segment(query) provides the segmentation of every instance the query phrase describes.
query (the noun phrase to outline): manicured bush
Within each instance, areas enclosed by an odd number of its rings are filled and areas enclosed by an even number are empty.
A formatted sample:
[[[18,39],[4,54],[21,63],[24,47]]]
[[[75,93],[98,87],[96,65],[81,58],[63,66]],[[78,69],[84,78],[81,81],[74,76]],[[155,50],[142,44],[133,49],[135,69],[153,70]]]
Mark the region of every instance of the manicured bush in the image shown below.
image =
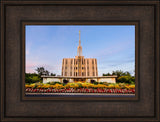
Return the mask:
[[[117,80],[118,83],[129,83],[130,84],[135,82],[135,77],[127,76],[120,76]]]
[[[58,84],[62,84],[64,83],[57,82],[51,81],[53,82],[48,82],[47,84],[53,85]]]
[[[110,84],[112,83],[104,84],[99,84],[85,83],[79,82],[75,83],[71,83],[63,84],[58,82],[54,84],[55,85],[49,84],[38,83],[30,84],[25,84],[25,88],[28,89],[26,88],[39,89],[72,89],[70,88],[75,89],[135,89],[135,84],[130,84],[120,83],[112,84],[114,83]]]

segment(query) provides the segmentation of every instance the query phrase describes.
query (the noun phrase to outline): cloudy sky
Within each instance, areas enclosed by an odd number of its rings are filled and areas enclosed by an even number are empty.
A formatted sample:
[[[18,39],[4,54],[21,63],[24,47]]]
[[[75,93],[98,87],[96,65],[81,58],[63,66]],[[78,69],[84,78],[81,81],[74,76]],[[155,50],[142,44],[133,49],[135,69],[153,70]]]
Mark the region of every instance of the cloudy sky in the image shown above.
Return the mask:
[[[99,26],[101,25],[93,26],[81,26],[75,25],[71,26],[65,25],[26,25],[26,52],[26,72],[31,73],[35,72],[36,67],[43,66],[52,73],[56,73],[57,75],[61,75],[62,61],[63,58],[74,58],[77,54],[77,49],[79,38],[79,29],[81,32],[81,38],[82,52],[84,57],[89,58],[97,58],[98,72],[99,77],[104,73],[110,72],[117,70],[130,71],[128,72],[133,73],[135,68],[135,26],[129,25],[109,25]]]

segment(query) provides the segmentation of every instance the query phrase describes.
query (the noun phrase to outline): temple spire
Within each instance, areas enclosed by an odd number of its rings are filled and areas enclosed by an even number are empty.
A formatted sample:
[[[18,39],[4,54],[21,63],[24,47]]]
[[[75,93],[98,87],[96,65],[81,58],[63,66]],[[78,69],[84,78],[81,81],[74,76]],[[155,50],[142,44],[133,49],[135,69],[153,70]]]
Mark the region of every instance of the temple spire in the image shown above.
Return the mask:
[[[79,32],[79,44],[77,50],[77,56],[82,56],[82,49],[81,42],[80,33],[80,29]]]
[[[80,35],[81,37],[80,33],[80,29],[79,31],[79,46],[81,46],[81,38]]]

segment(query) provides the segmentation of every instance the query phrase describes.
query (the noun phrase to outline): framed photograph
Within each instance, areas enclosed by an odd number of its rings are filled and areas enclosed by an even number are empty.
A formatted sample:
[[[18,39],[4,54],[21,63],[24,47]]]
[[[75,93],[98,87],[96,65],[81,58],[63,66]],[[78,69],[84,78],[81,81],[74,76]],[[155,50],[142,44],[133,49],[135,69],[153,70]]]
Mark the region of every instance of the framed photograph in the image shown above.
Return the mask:
[[[79,121],[94,121],[98,122],[103,121],[149,121],[156,122],[160,121],[159,116],[159,57],[159,1],[77,1],[56,1],[2,1],[1,4],[1,91],[1,121]]]
[[[87,23],[83,22],[79,23],[72,22],[73,25],[67,25],[71,23],[63,22],[58,24],[65,24],[63,25],[58,25],[54,23],[50,23],[55,25],[48,25],[49,23],[42,23],[39,25],[37,25],[41,23],[31,22],[22,22],[22,26],[25,37],[23,38],[26,46],[25,49],[25,81],[22,87],[25,86],[25,99],[35,97],[35,99],[45,97],[49,97],[55,100],[55,97],[63,98],[64,97],[72,98],[72,101],[76,96],[76,100],[84,97],[84,100],[94,98],[94,96],[97,101],[97,97],[105,100],[109,99],[111,100],[120,98],[129,100],[130,99],[138,99],[138,82],[135,84],[135,43],[138,45],[137,40],[138,35],[136,35],[135,30],[138,29],[138,22],[127,23],[123,22],[120,23],[112,22],[113,25],[105,25],[111,23],[107,22],[98,22],[96,23],[91,21]],[[81,39],[86,38],[85,45],[82,43]],[[65,58],[66,56],[71,57],[69,54],[70,54],[76,57],[72,58]],[[82,55],[82,48],[83,44],[85,46],[84,50]],[[39,43],[34,40],[40,41],[38,48],[36,43]],[[77,44],[76,54],[72,52],[74,51]],[[89,56],[89,58],[85,57],[85,54]],[[137,91],[137,94],[135,94],[135,87]],[[76,38],[77,36],[78,44],[76,42]],[[138,55],[136,52],[136,56],[138,59]],[[48,40],[48,43],[45,41]],[[49,56],[48,58],[45,56]],[[138,65],[137,61],[136,65]]]

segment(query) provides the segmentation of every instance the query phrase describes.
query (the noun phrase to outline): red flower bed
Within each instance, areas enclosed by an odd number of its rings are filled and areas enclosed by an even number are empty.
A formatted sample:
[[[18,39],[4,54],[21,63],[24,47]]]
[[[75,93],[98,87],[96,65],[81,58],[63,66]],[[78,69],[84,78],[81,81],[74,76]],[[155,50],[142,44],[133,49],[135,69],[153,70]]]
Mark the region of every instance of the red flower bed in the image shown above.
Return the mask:
[[[96,89],[88,88],[89,89],[85,88],[75,89],[71,88],[67,89],[41,89],[43,88],[38,89],[30,88],[26,88],[26,92],[29,93],[112,93],[127,94],[135,94],[135,89],[99,89],[101,88]]]

